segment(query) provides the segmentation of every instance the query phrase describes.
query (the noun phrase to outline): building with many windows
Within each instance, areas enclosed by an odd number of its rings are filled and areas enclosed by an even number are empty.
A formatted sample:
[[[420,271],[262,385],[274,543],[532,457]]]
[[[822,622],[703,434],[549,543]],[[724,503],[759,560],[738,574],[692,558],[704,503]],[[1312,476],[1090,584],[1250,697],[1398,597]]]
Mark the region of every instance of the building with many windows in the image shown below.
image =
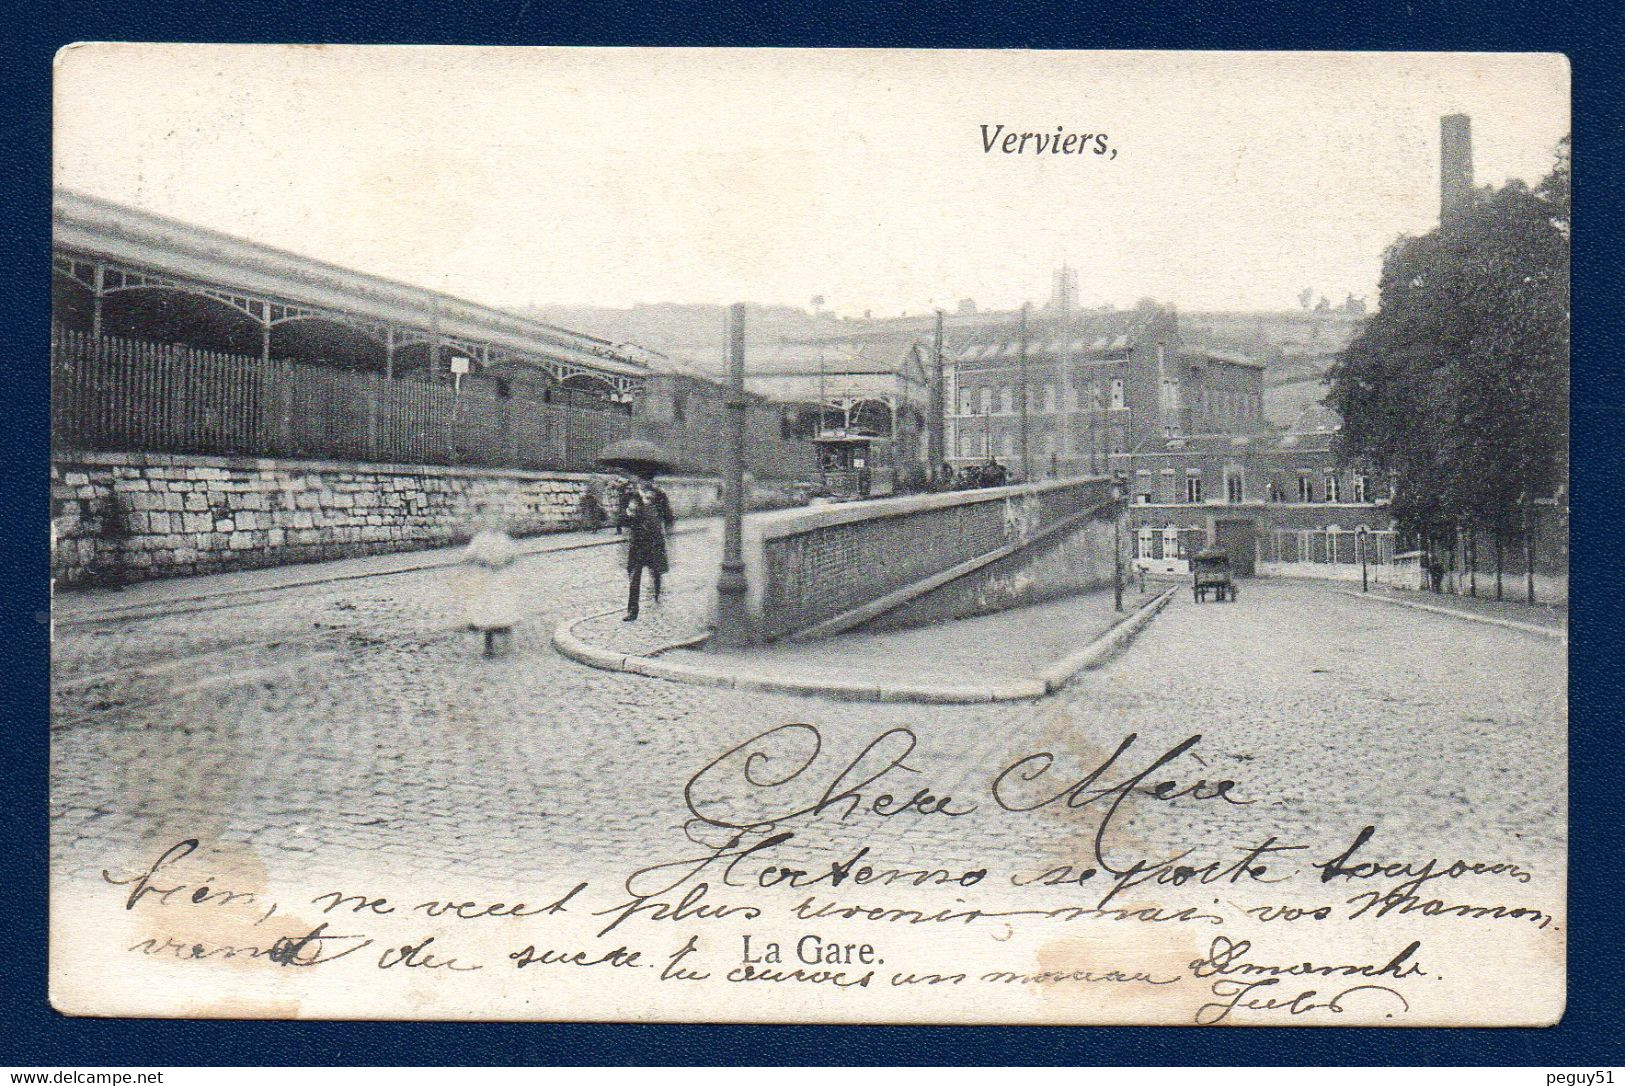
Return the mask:
[[[958,331],[947,377],[947,459],[956,469],[996,459],[1019,477],[1030,479],[1101,474],[1117,459],[1167,440],[1197,434],[1253,434],[1264,430],[1262,364],[1237,353],[1188,347],[1182,343],[1174,311],[1147,305],[1136,310],[1002,315]]]
[[[1213,545],[1228,550],[1237,573],[1358,578],[1361,561],[1385,569],[1391,562],[1395,537],[1389,512],[1390,480],[1339,464],[1332,445],[1339,423],[1333,412],[1318,406],[1307,410],[1283,433],[1172,436],[1114,461],[1113,468],[1127,484],[1135,565],[1155,574],[1185,574],[1191,553]]]

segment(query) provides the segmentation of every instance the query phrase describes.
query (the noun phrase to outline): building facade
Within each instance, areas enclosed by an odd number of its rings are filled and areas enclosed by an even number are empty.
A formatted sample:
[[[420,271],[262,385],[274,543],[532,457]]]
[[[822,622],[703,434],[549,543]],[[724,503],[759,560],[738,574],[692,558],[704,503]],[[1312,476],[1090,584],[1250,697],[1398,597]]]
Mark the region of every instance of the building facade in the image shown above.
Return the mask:
[[[1194,434],[1249,434],[1263,430],[1263,364],[1233,352],[1186,348],[1181,341],[1177,314],[1168,309],[1147,307],[1131,311],[1094,311],[1076,315],[1005,316],[959,334],[947,378],[947,459],[957,469],[995,459],[1023,479],[1071,477],[1105,473],[1114,461],[1165,441]]]
[[[1396,539],[1388,506],[1391,490],[1390,479],[1338,463],[1333,446],[1338,422],[1324,407],[1307,411],[1287,432],[1169,437],[1152,447],[1118,458],[1113,466],[1128,488],[1128,524],[1133,536],[1133,562],[1151,574],[1174,575],[1189,573],[1189,556],[1208,546],[1226,549],[1238,574],[1294,575],[1357,579],[1363,564],[1383,578],[1391,565]]]
[[[752,392],[798,408],[804,435],[820,444],[820,475],[827,478],[855,470],[852,457],[862,460],[875,494],[916,489],[924,486],[929,474],[926,439],[931,409],[933,323],[930,317],[867,322],[863,329],[837,335],[750,343],[746,387]]]
[[[634,406],[631,427],[633,435],[650,440],[671,454],[680,470],[720,474],[725,466],[725,438],[732,426],[726,385],[686,374],[650,374]],[[780,403],[746,392],[746,471],[757,479],[810,481],[816,478],[817,462],[808,424],[809,405]]]

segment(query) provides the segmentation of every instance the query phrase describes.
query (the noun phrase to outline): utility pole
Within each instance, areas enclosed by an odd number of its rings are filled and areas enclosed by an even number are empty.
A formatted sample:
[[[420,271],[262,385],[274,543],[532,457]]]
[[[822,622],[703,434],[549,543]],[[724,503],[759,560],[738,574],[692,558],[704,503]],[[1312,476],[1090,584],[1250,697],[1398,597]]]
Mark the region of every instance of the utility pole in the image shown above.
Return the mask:
[[[946,460],[946,425],[947,407],[945,393],[944,334],[944,311],[940,308],[935,311],[933,350],[933,372],[930,401],[931,412],[929,454],[930,458],[929,476],[933,481],[940,482],[939,474]]]
[[[818,349],[819,365],[818,388],[819,413],[815,439],[822,439],[825,433],[827,396],[826,394],[824,348],[821,344]],[[828,483],[824,449],[815,443],[815,449],[819,462],[819,483],[821,489],[827,488]]]
[[[1536,513],[1532,492],[1526,492],[1526,500],[1523,504],[1523,530],[1525,549],[1526,579],[1526,602],[1532,606],[1536,600],[1534,565],[1536,546],[1535,548]]]
[[[438,376],[441,344],[441,308],[438,294],[431,297],[431,332],[428,347],[427,360],[429,379],[432,383]]]
[[[1114,607],[1117,612],[1123,611],[1123,563],[1121,530],[1126,498],[1126,481],[1119,475],[1114,474],[1110,491],[1112,501],[1114,560]]]
[[[716,644],[723,648],[741,647],[752,641],[746,596],[748,590],[742,553],[742,526],[744,499],[745,439],[747,402],[744,389],[744,339],[745,305],[736,302],[730,309],[729,345],[729,384],[725,405],[729,412],[728,454],[724,482],[724,527],[723,556],[719,572]]]
[[[1063,261],[1060,315],[1058,326],[1064,341],[1062,351],[1057,358],[1059,401],[1055,406],[1065,420],[1057,419],[1052,421],[1052,430],[1060,447],[1061,460],[1079,456],[1077,437],[1077,411],[1066,411],[1068,401],[1078,407],[1074,345],[1078,337],[1076,325],[1081,325],[1081,314],[1074,314],[1072,306],[1073,298],[1065,277],[1068,269]],[[1052,474],[1059,474],[1055,456],[1052,453]]]
[[[1031,464],[1029,442],[1029,412],[1028,408],[1029,390],[1028,358],[1029,338],[1028,326],[1030,303],[1023,303],[1020,316],[1019,349],[1019,431],[1021,466],[1021,479],[1024,484],[1031,481]]]

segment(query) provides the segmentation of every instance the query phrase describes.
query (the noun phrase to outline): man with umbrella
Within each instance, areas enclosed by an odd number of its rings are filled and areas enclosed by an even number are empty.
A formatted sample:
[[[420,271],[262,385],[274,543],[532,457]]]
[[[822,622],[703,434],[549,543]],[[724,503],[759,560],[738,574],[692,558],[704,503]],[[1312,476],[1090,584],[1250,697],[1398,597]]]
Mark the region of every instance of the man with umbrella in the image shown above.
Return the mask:
[[[652,482],[655,474],[671,467],[670,457],[650,442],[633,439],[612,444],[599,455],[599,462],[624,470],[632,479],[624,500],[623,508],[628,537],[627,560],[629,583],[627,612],[622,621],[634,621],[639,617],[642,575],[645,568],[650,571],[654,600],[658,603],[661,595],[662,577],[670,568],[665,535],[675,521],[667,495]]]

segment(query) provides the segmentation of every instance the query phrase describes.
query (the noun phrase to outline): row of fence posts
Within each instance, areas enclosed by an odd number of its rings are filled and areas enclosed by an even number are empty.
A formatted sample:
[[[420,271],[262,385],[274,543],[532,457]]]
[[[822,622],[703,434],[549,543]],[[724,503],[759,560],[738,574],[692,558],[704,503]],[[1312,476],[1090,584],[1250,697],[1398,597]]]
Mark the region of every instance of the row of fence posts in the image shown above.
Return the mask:
[[[500,394],[489,385],[452,389],[424,382],[147,342],[54,329],[51,341],[53,369],[53,441],[71,447],[222,455],[307,456],[398,462],[590,470],[599,447],[630,434],[631,422],[625,414]]]

